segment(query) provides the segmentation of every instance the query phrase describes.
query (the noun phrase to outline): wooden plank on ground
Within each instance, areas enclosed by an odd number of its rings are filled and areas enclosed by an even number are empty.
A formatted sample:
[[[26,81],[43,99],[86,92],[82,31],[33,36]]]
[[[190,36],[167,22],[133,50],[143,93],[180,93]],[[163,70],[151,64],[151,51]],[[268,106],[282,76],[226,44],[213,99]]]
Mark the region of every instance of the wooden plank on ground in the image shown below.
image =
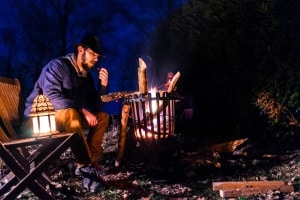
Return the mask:
[[[286,193],[294,192],[294,187],[289,185],[282,185],[284,186],[275,187],[267,186],[256,188],[247,188],[232,190],[220,190],[220,196],[223,198],[234,198],[244,196],[256,195],[264,193],[266,193],[271,190],[275,190]]]
[[[249,188],[247,189],[228,190],[220,190],[219,192],[221,197],[224,198],[233,198],[237,197],[248,196],[258,194],[260,193],[260,189],[258,188]]]
[[[276,187],[285,185],[286,184],[282,181],[240,181],[232,182],[228,181],[230,182],[214,182],[212,183],[212,187],[213,191],[224,190],[232,190],[246,188],[254,188],[266,186],[272,186]]]
[[[238,197],[243,196],[255,195],[263,193],[266,193],[271,190],[275,190],[286,193],[293,192],[294,192],[294,187],[289,185],[287,185],[282,181],[240,181],[238,182],[214,182],[212,183],[213,189],[213,191],[219,191],[222,198]]]

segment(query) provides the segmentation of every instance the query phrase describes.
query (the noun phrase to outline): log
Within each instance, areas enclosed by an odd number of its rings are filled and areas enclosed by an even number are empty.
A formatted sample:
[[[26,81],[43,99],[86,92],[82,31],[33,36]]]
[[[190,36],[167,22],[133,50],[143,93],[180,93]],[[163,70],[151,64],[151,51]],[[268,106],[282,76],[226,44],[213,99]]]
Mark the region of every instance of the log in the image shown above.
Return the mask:
[[[180,77],[181,73],[178,71],[173,77],[171,81],[170,80],[170,84],[167,90],[168,93],[171,93],[174,89],[178,80]]]
[[[121,118],[120,135],[120,137],[118,143],[118,147],[116,160],[119,164],[121,162],[123,155],[125,147],[126,139],[126,131],[128,122],[130,107],[132,107],[128,104],[126,104],[124,103],[122,107]]]
[[[224,190],[229,190],[247,188],[253,188],[267,186],[271,186],[276,187],[285,185],[286,184],[282,181],[239,181],[235,182],[214,182],[212,183],[213,191]]]
[[[270,191],[271,190],[276,190],[281,192],[286,193],[294,192],[294,187],[289,185],[284,185],[277,187],[269,186],[265,186],[254,188],[246,188],[234,190],[220,190],[220,196],[223,198],[234,198],[244,196],[256,195],[266,193]]]
[[[233,190],[220,190],[219,193],[220,191],[220,196],[223,198],[232,198],[246,196],[255,195],[260,193],[260,189],[258,188],[247,188],[249,189]]]
[[[228,153],[233,152],[237,149],[236,148],[245,143],[248,139],[249,138],[243,138],[245,139],[240,139],[228,142],[226,142],[214,145],[211,147],[210,148],[211,151],[215,152],[224,153]]]
[[[146,72],[147,67],[143,59],[141,58],[139,58],[138,76],[138,80],[139,90],[140,94],[147,94],[148,92],[148,87],[147,82],[148,84],[147,75],[147,70]]]
[[[277,191],[289,193],[290,192],[294,192],[294,187],[289,185],[287,185],[282,181],[242,181],[240,182],[214,182],[212,183],[213,191],[219,191],[222,198],[231,198],[243,196],[257,195],[262,193],[266,193],[271,190],[277,190]]]

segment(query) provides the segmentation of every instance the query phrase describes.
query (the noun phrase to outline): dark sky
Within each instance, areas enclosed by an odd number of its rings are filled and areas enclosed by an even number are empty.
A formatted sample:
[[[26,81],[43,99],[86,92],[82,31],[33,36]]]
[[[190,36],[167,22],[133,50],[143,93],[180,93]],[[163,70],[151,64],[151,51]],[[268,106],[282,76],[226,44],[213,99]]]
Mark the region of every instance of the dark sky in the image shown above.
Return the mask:
[[[20,79],[24,92],[24,96],[28,95],[42,67],[51,59],[57,56],[61,56],[61,49],[65,48],[65,53],[73,52],[73,44],[79,41],[85,32],[93,32],[100,38],[106,58],[100,61],[98,66],[104,66],[109,70],[110,76],[110,92],[119,91],[132,91],[138,89],[137,80],[138,57],[143,58],[147,64],[149,83],[158,84],[156,80],[161,79],[159,76],[167,76],[158,72],[153,72],[151,68],[151,59],[148,55],[148,49],[150,45],[157,27],[169,16],[184,4],[187,0],[169,0],[150,1],[146,0],[136,1],[125,0],[109,1],[85,1],[51,0],[37,1],[33,0],[23,1],[14,1],[0,0],[1,4],[0,13],[1,13],[0,22],[0,57],[2,61],[0,65],[0,76],[16,77]],[[106,105],[106,111],[112,114],[116,114],[120,112],[120,102],[112,102]],[[66,44],[61,43],[64,36],[66,39]],[[64,16],[68,16],[68,21],[64,21]],[[73,2],[66,6],[65,2]],[[174,66],[165,66],[169,69]]]

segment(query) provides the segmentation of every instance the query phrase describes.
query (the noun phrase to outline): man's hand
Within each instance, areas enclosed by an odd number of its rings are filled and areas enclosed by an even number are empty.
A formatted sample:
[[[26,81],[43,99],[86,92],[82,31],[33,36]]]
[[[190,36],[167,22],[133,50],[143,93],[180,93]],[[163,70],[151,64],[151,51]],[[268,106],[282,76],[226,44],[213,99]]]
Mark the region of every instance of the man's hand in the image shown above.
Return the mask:
[[[90,126],[96,126],[98,123],[98,121],[96,117],[94,116],[96,115],[94,115],[86,109],[84,108],[82,108],[81,111],[83,114],[85,118],[89,125]]]
[[[108,84],[108,73],[107,69],[102,67],[103,68],[97,68],[98,70],[98,76],[101,81],[101,85],[103,86],[107,86]]]

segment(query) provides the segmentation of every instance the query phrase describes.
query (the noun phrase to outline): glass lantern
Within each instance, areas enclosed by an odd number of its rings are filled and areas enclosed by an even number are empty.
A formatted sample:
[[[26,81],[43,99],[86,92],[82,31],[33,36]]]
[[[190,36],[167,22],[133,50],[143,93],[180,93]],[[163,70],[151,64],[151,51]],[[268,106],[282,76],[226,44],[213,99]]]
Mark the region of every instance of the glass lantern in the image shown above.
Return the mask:
[[[56,129],[55,115],[55,111],[53,106],[48,98],[42,94],[42,90],[40,89],[39,88],[39,93],[37,97],[35,98],[33,103],[31,109],[30,117],[32,118],[33,130],[32,136],[34,137],[49,136],[58,132]]]

